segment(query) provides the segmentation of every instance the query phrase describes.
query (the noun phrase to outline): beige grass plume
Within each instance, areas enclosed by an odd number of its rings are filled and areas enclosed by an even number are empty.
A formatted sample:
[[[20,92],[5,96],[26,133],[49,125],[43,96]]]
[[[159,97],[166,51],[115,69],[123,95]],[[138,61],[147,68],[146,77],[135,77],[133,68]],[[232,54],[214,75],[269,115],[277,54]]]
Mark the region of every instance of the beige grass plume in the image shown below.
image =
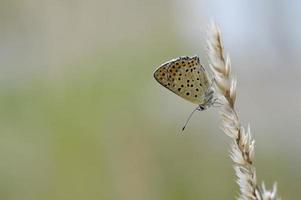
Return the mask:
[[[266,190],[264,182],[260,188],[257,182],[256,170],[253,162],[254,156],[255,141],[252,137],[249,125],[246,131],[241,125],[240,120],[235,106],[236,98],[236,80],[231,77],[231,65],[229,56],[225,56],[221,34],[219,27],[213,22],[208,31],[208,42],[207,40],[209,63],[214,75],[217,92],[223,104],[220,110],[220,114],[222,118],[222,128],[223,132],[233,139],[233,144],[231,150],[231,157],[234,163],[234,168],[237,178],[237,182],[240,188],[240,193],[237,199],[242,200],[279,200],[276,193],[277,192],[276,183],[271,191]]]

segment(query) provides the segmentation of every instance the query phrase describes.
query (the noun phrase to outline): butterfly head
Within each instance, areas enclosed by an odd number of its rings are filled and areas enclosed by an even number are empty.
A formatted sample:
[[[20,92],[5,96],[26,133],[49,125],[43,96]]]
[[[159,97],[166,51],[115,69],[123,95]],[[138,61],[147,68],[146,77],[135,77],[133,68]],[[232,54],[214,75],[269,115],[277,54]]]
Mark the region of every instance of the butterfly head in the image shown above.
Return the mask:
[[[207,108],[203,105],[199,105],[199,110],[202,111],[206,109]]]

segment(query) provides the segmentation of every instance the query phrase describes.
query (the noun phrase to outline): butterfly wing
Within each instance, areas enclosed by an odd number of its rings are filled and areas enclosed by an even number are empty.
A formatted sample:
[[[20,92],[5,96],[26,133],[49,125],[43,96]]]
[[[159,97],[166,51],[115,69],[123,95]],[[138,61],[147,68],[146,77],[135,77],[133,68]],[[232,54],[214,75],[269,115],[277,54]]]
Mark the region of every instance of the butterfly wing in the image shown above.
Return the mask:
[[[204,95],[210,85],[210,81],[207,73],[201,64],[199,59],[197,56],[191,57],[180,57],[176,59],[167,62],[163,64],[154,72],[154,76],[157,81],[162,85],[179,96],[193,103],[198,104],[204,104]]]

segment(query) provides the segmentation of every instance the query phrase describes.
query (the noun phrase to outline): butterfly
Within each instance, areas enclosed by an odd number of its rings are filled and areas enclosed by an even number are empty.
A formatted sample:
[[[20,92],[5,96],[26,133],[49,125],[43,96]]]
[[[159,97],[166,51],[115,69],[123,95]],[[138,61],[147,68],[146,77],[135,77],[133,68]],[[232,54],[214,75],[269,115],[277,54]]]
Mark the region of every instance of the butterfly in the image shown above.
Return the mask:
[[[208,74],[205,69],[200,63],[199,57],[195,56],[192,57],[184,56],[169,61],[163,64],[156,69],[154,73],[154,78],[163,86],[179,96],[190,102],[199,105],[190,115],[182,130],[184,130],[189,120],[192,115],[196,110],[201,111],[206,109],[213,105],[217,101],[214,98],[214,91],[212,87],[212,82],[210,79]]]

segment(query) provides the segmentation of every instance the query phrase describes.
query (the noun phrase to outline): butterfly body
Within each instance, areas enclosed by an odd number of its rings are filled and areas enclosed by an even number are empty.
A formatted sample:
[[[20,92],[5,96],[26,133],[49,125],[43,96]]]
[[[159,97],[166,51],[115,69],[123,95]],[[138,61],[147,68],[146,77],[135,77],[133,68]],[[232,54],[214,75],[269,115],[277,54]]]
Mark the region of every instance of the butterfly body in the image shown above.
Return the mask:
[[[211,81],[207,72],[200,63],[200,59],[196,56],[190,57],[186,56],[184,57],[180,57],[169,61],[161,65],[154,73],[154,77],[160,84],[179,96],[195,104],[198,104],[202,110],[203,110],[212,105],[213,97],[213,91],[211,88]]]

